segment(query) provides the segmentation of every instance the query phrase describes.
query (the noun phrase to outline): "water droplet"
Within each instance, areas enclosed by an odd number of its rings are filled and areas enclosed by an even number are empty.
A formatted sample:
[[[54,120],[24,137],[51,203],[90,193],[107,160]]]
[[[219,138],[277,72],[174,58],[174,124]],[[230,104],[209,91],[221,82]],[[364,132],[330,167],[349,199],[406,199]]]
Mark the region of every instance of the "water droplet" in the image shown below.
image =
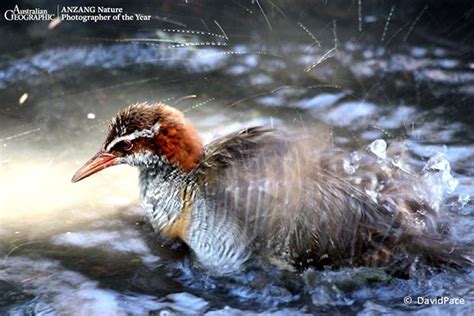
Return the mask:
[[[429,171],[445,171],[450,172],[450,165],[443,154],[442,153],[438,153],[436,154],[430,158],[423,169],[424,172]]]
[[[344,159],[343,164],[344,171],[349,175],[351,175],[355,173],[356,169],[351,165],[349,160],[348,159]]]
[[[20,98],[19,100],[19,104],[21,105],[25,103],[29,96],[28,93],[24,93]]]
[[[408,174],[410,174],[411,173],[410,168],[410,166],[402,160],[402,158],[398,155],[391,159],[391,161],[392,165],[398,168],[404,172]]]
[[[48,29],[51,30],[58,26],[62,21],[60,17],[57,17],[52,20],[51,21],[48,25]]]
[[[357,170],[359,167],[359,163],[361,159],[361,155],[357,152],[352,152],[349,157],[348,159],[344,159],[343,162],[343,167],[345,171],[348,175],[353,175]]]
[[[464,208],[470,201],[470,194],[466,192],[464,192],[460,194],[458,198],[458,203],[460,208]]]
[[[372,200],[373,201],[376,203],[379,201],[377,201],[378,195],[378,193],[372,190],[365,190],[365,192]]]
[[[430,206],[437,210],[439,209],[445,197],[449,194],[453,193],[459,184],[459,181],[452,176],[451,171],[451,167],[448,161],[445,157],[443,153],[437,153],[429,159],[422,171],[421,184],[422,186],[417,189],[423,198],[430,203]]]
[[[374,141],[368,146],[368,147],[370,151],[378,157],[382,159],[386,159],[386,152],[387,146],[386,142],[382,139],[378,139]]]

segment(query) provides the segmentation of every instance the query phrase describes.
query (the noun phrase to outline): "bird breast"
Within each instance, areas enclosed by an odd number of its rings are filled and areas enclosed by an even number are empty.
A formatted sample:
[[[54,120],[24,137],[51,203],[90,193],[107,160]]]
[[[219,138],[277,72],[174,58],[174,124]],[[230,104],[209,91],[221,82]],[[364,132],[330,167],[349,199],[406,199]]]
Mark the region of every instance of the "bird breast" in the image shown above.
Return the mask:
[[[179,195],[179,186],[172,181],[165,180],[163,176],[155,170],[148,168],[142,168],[139,175],[140,193],[142,201],[142,207],[145,212],[145,214],[155,231],[162,232],[172,229],[177,223],[181,226],[183,218],[180,222],[180,212],[183,207],[183,202]],[[182,233],[174,232],[173,235],[179,235]]]

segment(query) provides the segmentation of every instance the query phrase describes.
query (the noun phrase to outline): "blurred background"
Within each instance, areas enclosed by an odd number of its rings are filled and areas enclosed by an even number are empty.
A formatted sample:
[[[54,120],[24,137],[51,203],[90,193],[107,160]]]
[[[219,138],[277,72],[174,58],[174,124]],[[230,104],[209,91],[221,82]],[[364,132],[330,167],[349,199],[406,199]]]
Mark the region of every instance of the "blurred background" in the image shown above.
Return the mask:
[[[0,5],[0,310],[0,314],[145,314],[166,311],[173,313],[320,313],[325,312],[370,314],[374,312],[467,313],[473,310],[474,272],[430,271],[407,280],[396,278],[376,269],[344,269],[337,271],[309,271],[299,276],[287,276],[277,271],[256,271],[231,279],[216,279],[192,270],[180,257],[183,251],[158,239],[143,220],[138,204],[136,171],[126,166],[111,168],[94,177],[73,185],[69,182],[75,170],[101,147],[110,120],[118,110],[134,102],[165,102],[185,112],[206,141],[246,126],[270,125],[285,129],[303,128],[315,125],[329,125],[333,145],[348,152],[348,163],[355,166],[357,152],[374,149],[370,144],[377,140],[402,143],[410,154],[408,163],[417,171],[442,160],[450,163],[439,169],[439,178],[420,178],[419,188],[453,222],[452,237],[463,242],[474,241],[474,207],[471,201],[474,190],[474,5],[472,1],[302,0],[170,1],[3,1]],[[123,8],[123,13],[149,15],[151,20],[107,22],[53,21],[6,21],[4,13],[17,5],[21,9],[45,9],[54,14],[64,6],[101,6]],[[465,305],[409,306],[402,304],[406,295],[434,297],[443,295],[466,298]]]

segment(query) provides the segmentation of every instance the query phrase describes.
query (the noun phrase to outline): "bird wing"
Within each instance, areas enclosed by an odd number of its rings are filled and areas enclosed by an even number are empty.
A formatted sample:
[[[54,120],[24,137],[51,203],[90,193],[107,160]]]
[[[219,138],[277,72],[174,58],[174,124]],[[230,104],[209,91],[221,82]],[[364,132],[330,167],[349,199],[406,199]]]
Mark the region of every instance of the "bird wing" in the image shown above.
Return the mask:
[[[288,148],[287,143],[281,132],[275,129],[258,126],[244,129],[238,131],[217,139],[205,146],[204,151],[203,159],[196,169],[198,174],[210,174],[215,175],[221,171],[252,159],[263,159],[270,156],[278,156],[284,154]]]
[[[251,127],[215,140],[205,147],[203,159],[195,170],[195,178],[201,191],[212,204],[215,210],[228,216],[237,216],[242,229],[250,240],[259,236],[273,236],[266,243],[266,248],[282,253],[287,253],[287,248],[292,249],[301,256],[298,260],[324,264],[325,254],[334,262],[366,260],[367,249],[383,250],[390,249],[397,253],[391,259],[409,254],[423,256],[434,262],[459,265],[471,259],[465,254],[470,252],[452,242],[446,240],[445,236],[437,231],[437,213],[416,199],[417,195],[407,183],[414,180],[410,173],[403,179],[404,172],[381,168],[373,157],[361,157],[360,165],[353,175],[348,175],[346,170],[341,170],[345,155],[334,150],[315,145],[315,138],[300,142],[294,137],[289,137],[276,130],[263,127]],[[372,191],[378,195],[370,195],[367,191]],[[278,245],[285,245],[281,250]]]

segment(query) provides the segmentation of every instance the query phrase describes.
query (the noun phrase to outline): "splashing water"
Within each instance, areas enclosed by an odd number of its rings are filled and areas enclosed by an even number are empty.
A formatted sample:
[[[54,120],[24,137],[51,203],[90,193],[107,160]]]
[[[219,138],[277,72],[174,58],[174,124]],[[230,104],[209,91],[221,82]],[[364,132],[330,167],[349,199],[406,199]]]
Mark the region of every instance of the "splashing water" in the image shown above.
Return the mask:
[[[378,157],[383,160],[385,160],[387,157],[387,152],[386,154],[387,146],[386,141],[382,139],[378,139],[374,141],[368,146],[368,148],[369,150]]]
[[[450,194],[454,192],[459,183],[459,182],[451,173],[451,167],[449,162],[443,153],[437,153],[430,158],[422,170],[422,174],[419,180],[419,183],[416,189],[422,198],[429,202],[429,204],[434,210],[439,210],[443,203],[445,198]]]
[[[349,157],[347,160],[347,158],[343,160],[343,167],[345,171],[348,175],[352,175],[357,171],[359,167],[359,163],[362,158],[360,154],[357,152],[352,152]]]
[[[466,192],[462,192],[458,197],[458,201],[459,208],[463,209],[471,200],[471,198],[470,194]]]

